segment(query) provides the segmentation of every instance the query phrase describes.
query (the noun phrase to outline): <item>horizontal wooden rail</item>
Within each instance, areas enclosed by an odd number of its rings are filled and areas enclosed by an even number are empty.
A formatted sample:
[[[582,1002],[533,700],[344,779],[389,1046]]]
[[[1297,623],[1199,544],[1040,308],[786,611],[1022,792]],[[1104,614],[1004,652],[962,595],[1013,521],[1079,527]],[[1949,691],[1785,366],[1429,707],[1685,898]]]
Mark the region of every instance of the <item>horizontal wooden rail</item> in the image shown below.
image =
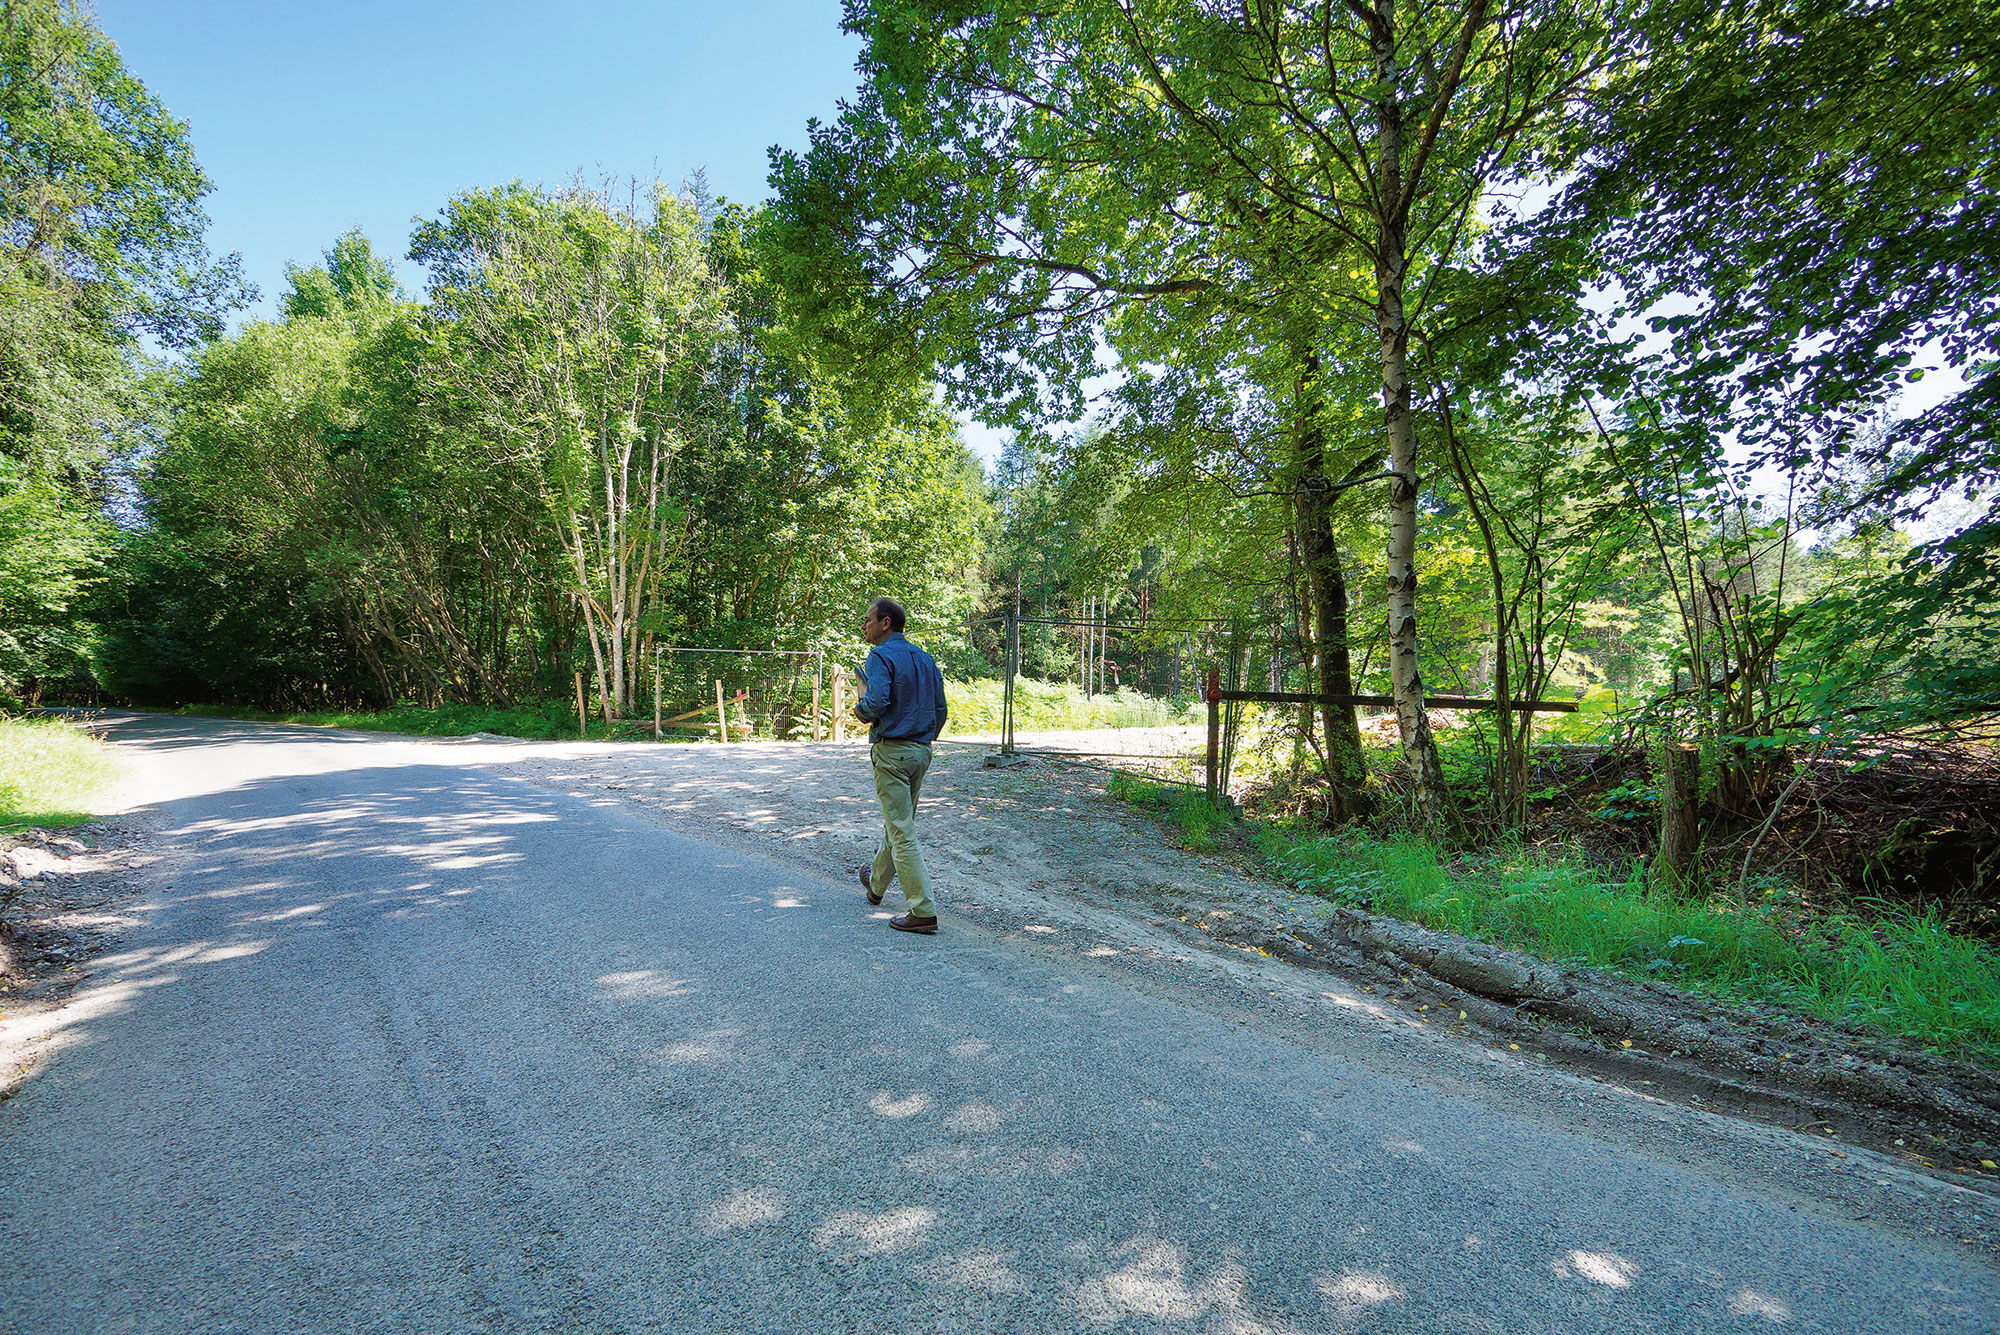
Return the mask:
[[[662,726],[717,711],[718,706],[714,704],[706,704],[700,707],[661,721]],[[734,704],[747,702],[747,695],[745,691],[739,690],[735,696],[729,698],[728,703]],[[714,723],[703,725],[713,727]]]
[[[1243,702],[1345,706],[1394,706],[1392,695],[1322,695],[1298,693],[1221,690],[1219,669],[1209,668],[1204,694],[1207,707],[1206,788],[1209,801],[1219,807],[1227,805],[1227,792],[1220,773],[1221,705],[1227,702]],[[1426,708],[1449,709],[1500,709],[1498,700],[1457,696],[1432,696],[1424,698]],[[1576,701],[1509,701],[1508,711],[1576,713]]]
[[[1218,690],[1208,697],[1213,701],[1393,707],[1394,697],[1387,695],[1316,695],[1297,693]],[[1425,707],[1445,709],[1498,709],[1497,700],[1456,696],[1431,696],[1424,699]],[[1576,712],[1577,704],[1573,701],[1512,701],[1507,708],[1511,710],[1542,712]]]

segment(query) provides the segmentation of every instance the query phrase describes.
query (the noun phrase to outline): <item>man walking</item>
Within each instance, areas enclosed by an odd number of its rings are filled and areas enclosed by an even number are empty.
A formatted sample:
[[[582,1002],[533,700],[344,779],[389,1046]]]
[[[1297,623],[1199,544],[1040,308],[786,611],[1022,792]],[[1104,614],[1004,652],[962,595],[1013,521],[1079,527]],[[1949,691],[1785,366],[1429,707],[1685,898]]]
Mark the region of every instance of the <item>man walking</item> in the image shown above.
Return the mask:
[[[863,637],[872,647],[863,671],[866,688],[854,711],[870,724],[871,762],[886,829],[871,867],[862,868],[859,875],[870,905],[878,905],[893,878],[899,882],[908,906],[906,914],[891,919],[893,929],[935,935],[938,924],[914,830],[915,811],[922,780],[932,760],[932,745],[947,720],[942,675],[931,656],[904,638],[905,612],[900,604],[884,596],[870,603],[862,627]]]

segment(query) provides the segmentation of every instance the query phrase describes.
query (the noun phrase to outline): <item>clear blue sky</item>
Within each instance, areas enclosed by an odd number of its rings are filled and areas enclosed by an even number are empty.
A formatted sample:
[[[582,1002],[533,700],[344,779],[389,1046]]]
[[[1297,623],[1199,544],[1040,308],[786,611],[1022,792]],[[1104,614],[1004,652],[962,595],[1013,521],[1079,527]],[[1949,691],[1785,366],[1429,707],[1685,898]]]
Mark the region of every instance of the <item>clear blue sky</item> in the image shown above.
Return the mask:
[[[196,153],[216,185],[207,201],[213,250],[238,251],[263,297],[253,315],[271,312],[286,262],[312,263],[344,229],[360,224],[382,254],[403,255],[414,216],[431,216],[457,191],[516,179],[557,183],[576,173],[679,180],[705,166],[712,191],[745,202],[765,197],[768,146],[803,146],[808,117],[833,118],[838,100],[854,90],[857,41],[839,32],[839,0],[766,0],[751,4],[581,3],[350,2],[98,0],[96,17],[132,69],[191,131]],[[422,272],[404,261],[398,274],[415,295]]]

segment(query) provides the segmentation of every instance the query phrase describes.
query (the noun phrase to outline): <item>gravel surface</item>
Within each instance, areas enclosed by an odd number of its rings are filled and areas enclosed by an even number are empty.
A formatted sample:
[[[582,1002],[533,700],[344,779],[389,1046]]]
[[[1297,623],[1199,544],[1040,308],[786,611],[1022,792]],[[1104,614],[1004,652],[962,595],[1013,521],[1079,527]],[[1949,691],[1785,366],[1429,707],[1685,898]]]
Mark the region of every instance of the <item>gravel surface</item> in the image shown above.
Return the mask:
[[[135,716],[113,721],[135,769],[122,798],[157,830],[133,926],[38,1039],[47,1066],[0,1110],[0,1331],[1203,1331],[1983,1331],[2000,1325],[2000,1276],[1978,1243],[1991,1201],[1874,1155],[1671,1105],[1451,1035],[1319,975],[1118,912],[1079,874],[1098,864],[1171,880],[1203,869],[1058,796],[1032,774],[948,760],[926,793],[926,821],[949,888],[938,938],[892,934],[840,864],[867,845],[874,819],[860,747],[658,748],[421,741],[208,720]],[[1075,837],[1014,848],[1005,804],[1046,807]]]
[[[1504,1052],[1519,1052],[1698,1109],[1754,1119],[1879,1152],[1986,1193],[2000,1185],[2000,1073],[1976,1063],[1942,1057],[1876,1029],[1812,1020],[1587,969],[1551,967],[1548,962],[1332,904],[1274,882],[1229,839],[1196,855],[1179,847],[1171,824],[1105,797],[1103,767],[1039,752],[1019,768],[986,768],[992,747],[953,741],[942,747],[925,789],[924,818],[931,871],[946,901],[991,927],[1023,931],[1052,949],[1077,942],[1089,960],[1214,962],[1246,987],[1262,978],[1311,1005],[1329,983],[1389,1021],[1435,1027]],[[871,857],[878,821],[860,743],[842,747],[765,745],[596,748],[585,753],[529,752],[518,769],[582,797],[609,797],[705,837],[742,837],[748,846],[838,879]],[[1121,747],[1124,755],[1175,744],[1176,729],[1126,729],[1119,733],[1022,735],[1024,746]],[[1256,968],[1272,956],[1306,969]],[[1984,1226],[1964,1231],[1975,1243],[1993,1240]]]

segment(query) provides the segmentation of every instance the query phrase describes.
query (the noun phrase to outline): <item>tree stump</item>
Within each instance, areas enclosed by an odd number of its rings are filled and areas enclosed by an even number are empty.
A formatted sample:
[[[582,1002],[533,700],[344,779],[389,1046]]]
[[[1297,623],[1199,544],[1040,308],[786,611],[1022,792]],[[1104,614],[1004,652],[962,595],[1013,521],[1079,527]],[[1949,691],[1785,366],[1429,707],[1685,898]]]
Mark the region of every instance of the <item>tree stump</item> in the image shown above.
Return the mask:
[[[1651,870],[1651,884],[1677,895],[1692,889],[1698,876],[1699,810],[1699,748],[1693,744],[1678,743],[1667,746],[1659,778],[1660,834],[1659,849]]]

